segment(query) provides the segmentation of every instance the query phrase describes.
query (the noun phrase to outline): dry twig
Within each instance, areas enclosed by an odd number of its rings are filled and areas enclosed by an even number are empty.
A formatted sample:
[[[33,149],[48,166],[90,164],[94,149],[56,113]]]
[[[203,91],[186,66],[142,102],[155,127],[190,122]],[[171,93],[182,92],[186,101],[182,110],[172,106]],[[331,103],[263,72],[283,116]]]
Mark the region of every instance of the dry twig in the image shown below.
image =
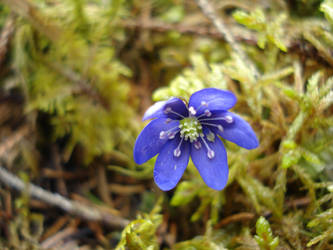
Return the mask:
[[[1,32],[0,37],[0,66],[1,66],[4,60],[7,53],[9,44],[11,39],[13,36],[15,30],[15,26],[14,23],[15,19],[13,15],[10,15],[7,20]]]
[[[12,11],[25,18],[38,30],[45,35],[52,41],[56,41],[60,38],[62,33],[60,31],[59,27],[54,26],[47,22],[48,19],[40,13],[36,7],[30,2],[32,1],[22,0],[0,0],[0,2],[1,2],[8,6]]]
[[[191,26],[180,24],[171,24],[162,22],[154,19],[146,20],[145,19],[145,23],[139,21],[133,20],[125,20],[120,24],[124,27],[129,29],[133,29],[135,28],[151,30],[155,32],[166,32],[175,31],[184,34],[202,36],[208,37],[221,40],[226,41],[224,36],[214,27],[195,26]],[[244,41],[248,44],[255,45],[257,44],[257,39],[254,33],[239,26],[233,25],[229,27],[237,41]]]
[[[124,20],[121,24],[123,28],[130,29],[137,29],[148,30],[161,33],[175,31],[185,35],[202,36],[223,41],[226,41],[225,37],[214,27],[198,26],[190,26],[182,24],[171,24],[165,23],[155,19],[145,20],[144,24],[138,20]],[[327,51],[320,53],[320,47],[319,50],[313,45],[311,43],[304,40],[301,34],[299,34],[293,39],[286,43],[288,50],[293,53],[297,53],[306,58],[312,58],[319,61],[323,62],[323,60],[327,63],[331,64],[331,59],[327,57]],[[238,42],[244,42],[249,45],[256,46],[257,44],[257,37],[255,33],[240,26],[239,25],[229,24],[228,28],[233,35],[234,39]]]
[[[72,201],[58,194],[47,191],[33,184],[29,183],[25,183],[20,179],[6,170],[6,169],[0,166],[0,181],[8,186],[20,191],[25,191],[31,196],[45,202],[49,204],[60,208],[70,213],[81,217],[87,220],[100,221],[110,226],[120,227],[124,227],[128,224],[128,220],[121,217],[109,213],[103,212],[93,207],[83,205],[77,202]]]
[[[228,30],[221,18],[219,18],[209,0],[195,0],[197,4],[201,9],[205,16],[207,16],[212,22],[219,32],[222,34],[226,41],[231,47],[234,52],[250,67],[256,78],[260,75],[254,64],[247,56],[241,48],[231,32]]]
[[[28,135],[31,131],[29,127],[27,126],[22,126],[22,127],[18,129],[18,130],[15,134],[11,136],[4,142],[0,144],[0,156],[2,156],[6,153],[13,148],[13,146],[17,144],[22,138]]]
[[[245,220],[250,220],[254,218],[255,216],[255,214],[246,212],[242,212],[242,213],[235,214],[227,217],[221,220],[215,227],[217,229],[229,224],[232,223]]]

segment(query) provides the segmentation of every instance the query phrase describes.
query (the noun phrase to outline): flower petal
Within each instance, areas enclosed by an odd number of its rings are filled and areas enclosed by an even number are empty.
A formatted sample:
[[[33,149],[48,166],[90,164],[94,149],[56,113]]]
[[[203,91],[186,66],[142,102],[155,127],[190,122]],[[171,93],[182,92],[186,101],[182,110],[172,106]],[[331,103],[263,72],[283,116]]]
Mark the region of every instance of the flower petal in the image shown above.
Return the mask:
[[[223,126],[223,131],[219,131],[218,129],[213,129],[214,132],[218,133],[221,137],[234,143],[244,148],[249,149],[253,149],[259,147],[259,142],[255,133],[249,123],[239,116],[233,113],[225,111],[227,112],[220,112],[212,116],[214,117],[225,117],[227,116],[232,117],[233,122],[229,123],[224,120],[220,120],[214,121],[215,124],[219,124]]]
[[[152,120],[142,131],[139,135],[137,139],[135,144],[133,153],[134,157],[134,161],[138,164],[141,164],[147,161],[161,151],[162,148],[168,139],[169,138],[160,139],[160,131],[166,131],[174,127],[178,127],[179,123],[180,122],[176,121],[166,122],[168,118],[157,118],[159,119]]]
[[[236,96],[231,92],[226,90],[222,90],[214,88],[206,88],[194,93],[190,98],[189,103],[189,107],[193,107],[197,111],[197,115],[198,115],[202,114],[207,108],[209,111],[220,110],[227,110],[231,108],[236,104],[237,100]],[[202,105],[204,101],[205,105]]]
[[[179,157],[174,157],[174,151],[179,144],[180,140],[179,136],[174,139],[167,142],[158,156],[155,164],[154,173],[154,180],[158,187],[163,191],[167,191],[175,187],[181,178],[188,164],[190,152],[190,144],[184,141],[180,147],[181,153]]]
[[[161,101],[157,102],[148,108],[143,117],[143,121],[147,120],[147,119],[163,117],[168,117],[172,119],[181,119],[182,117],[173,113],[164,114],[164,110],[168,107],[169,107],[174,111],[186,117],[188,114],[187,108],[185,104],[181,99],[174,97],[168,100],[164,101]]]
[[[229,172],[227,160],[227,154],[224,146],[221,140],[217,137],[215,137],[214,142],[209,141],[205,135],[205,140],[211,150],[213,150],[215,155],[212,159],[208,158],[207,152],[208,152],[207,148],[202,140],[203,139],[199,139],[201,146],[198,150],[192,143],[191,154],[192,160],[194,164],[198,170],[205,183],[210,187],[216,190],[222,190],[226,186],[228,179],[228,174]]]

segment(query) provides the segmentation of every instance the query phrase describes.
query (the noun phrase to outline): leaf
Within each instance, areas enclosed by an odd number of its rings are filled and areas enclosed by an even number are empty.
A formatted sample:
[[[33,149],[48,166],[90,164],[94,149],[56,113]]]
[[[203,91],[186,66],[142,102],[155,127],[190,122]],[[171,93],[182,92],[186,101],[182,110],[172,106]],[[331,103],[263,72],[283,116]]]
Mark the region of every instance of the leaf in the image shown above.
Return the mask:
[[[249,14],[243,11],[238,10],[232,13],[235,20],[241,24],[242,24],[251,29],[259,31],[263,31],[265,29],[265,25],[266,19],[264,13],[261,9],[256,9],[256,10],[252,12]]]
[[[254,237],[258,244],[261,250],[275,250],[277,247],[279,243],[279,238],[277,237],[273,238],[273,236],[272,231],[268,222],[265,218],[261,216],[257,221],[256,224],[256,233],[255,237]]]
[[[326,0],[321,4],[319,9],[324,13],[326,19],[332,24],[333,24],[333,1],[331,0]]]
[[[282,163],[281,164],[282,168],[289,168],[289,167],[294,165],[298,163],[301,157],[299,150],[292,150],[283,155],[282,159]]]

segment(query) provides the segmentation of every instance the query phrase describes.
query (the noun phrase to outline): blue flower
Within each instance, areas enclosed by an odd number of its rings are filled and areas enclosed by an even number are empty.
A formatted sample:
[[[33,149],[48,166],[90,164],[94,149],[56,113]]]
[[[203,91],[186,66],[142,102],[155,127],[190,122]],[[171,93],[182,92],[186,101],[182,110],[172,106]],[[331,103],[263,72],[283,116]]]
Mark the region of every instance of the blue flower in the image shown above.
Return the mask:
[[[159,188],[165,191],[172,189],[176,186],[183,174],[188,164],[190,156],[193,162],[206,184],[213,189],[220,190],[226,186],[228,178],[228,171],[227,154],[224,146],[219,136],[236,144],[247,149],[251,149],[256,148],[259,144],[257,137],[249,124],[239,116],[233,113],[226,111],[234,106],[237,101],[235,96],[232,92],[213,88],[207,88],[194,93],[190,98],[188,105],[182,100],[178,98],[172,98],[166,101],[161,101],[156,103],[149,108],[144,115],[143,120],[154,118],[143,130],[137,138],[134,149],[134,159],[137,164],[142,164],[159,153],[155,164],[154,173],[154,179]]]

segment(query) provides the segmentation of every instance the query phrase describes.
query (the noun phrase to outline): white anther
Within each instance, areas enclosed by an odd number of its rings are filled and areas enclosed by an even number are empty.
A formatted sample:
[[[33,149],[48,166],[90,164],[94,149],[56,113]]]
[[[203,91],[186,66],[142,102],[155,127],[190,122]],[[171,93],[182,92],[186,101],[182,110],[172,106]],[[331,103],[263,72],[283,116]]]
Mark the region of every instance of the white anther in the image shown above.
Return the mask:
[[[198,150],[203,146],[201,144],[198,140],[194,142],[194,147]]]
[[[233,117],[229,115],[228,115],[224,117],[226,122],[228,123],[232,123],[233,121]]]
[[[208,144],[204,138],[204,136],[201,136],[201,138],[204,144],[207,149],[207,155],[209,159],[211,159],[215,157],[215,152],[210,148]]]
[[[207,108],[204,112],[205,116],[210,117],[212,114]]]
[[[207,102],[203,101],[201,101],[201,106],[203,106],[207,107],[208,106]]]
[[[222,132],[224,131],[224,130],[222,126],[223,125],[218,125],[217,127],[221,133]]]
[[[189,110],[190,114],[194,116],[196,113],[196,111],[194,107],[192,106],[188,108],[190,109]]]
[[[213,150],[209,149],[208,150],[207,155],[209,159],[213,159],[215,156],[215,152]]]
[[[176,134],[180,131],[178,130],[179,131],[169,132],[168,135],[168,139],[174,139]]]
[[[165,139],[167,134],[166,131],[161,131],[159,137],[161,139]]]
[[[174,151],[174,155],[175,157],[179,157],[181,155],[181,151],[179,147],[177,147]]]

